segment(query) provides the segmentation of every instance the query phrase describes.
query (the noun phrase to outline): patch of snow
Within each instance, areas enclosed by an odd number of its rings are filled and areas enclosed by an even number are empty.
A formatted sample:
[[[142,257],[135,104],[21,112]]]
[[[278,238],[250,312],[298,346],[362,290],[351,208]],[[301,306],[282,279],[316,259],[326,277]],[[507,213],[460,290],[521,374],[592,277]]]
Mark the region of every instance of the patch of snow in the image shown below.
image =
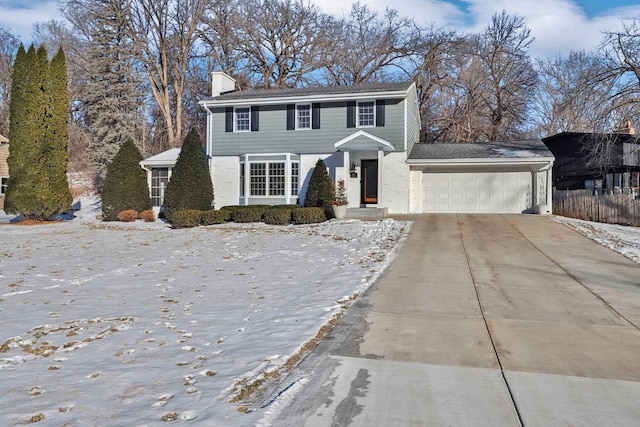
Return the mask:
[[[174,230],[163,222],[98,222],[99,202],[89,197],[81,199],[73,220],[33,226],[6,224],[15,218],[3,214],[0,226],[0,239],[3,243],[0,259],[0,407],[0,425],[19,425],[35,414],[43,414],[46,425],[161,425],[163,419],[179,425],[193,424],[210,426],[255,425],[265,411],[253,406],[251,400],[234,404],[229,402],[239,383],[268,378],[321,329],[373,283],[393,259],[397,245],[406,237],[410,223],[388,219],[377,221],[336,221],[304,226],[272,226],[264,224],[234,224]]]
[[[587,237],[621,254],[637,263],[640,263],[640,228],[638,227],[600,223],[558,216],[555,216],[555,220],[566,224],[572,227]]]

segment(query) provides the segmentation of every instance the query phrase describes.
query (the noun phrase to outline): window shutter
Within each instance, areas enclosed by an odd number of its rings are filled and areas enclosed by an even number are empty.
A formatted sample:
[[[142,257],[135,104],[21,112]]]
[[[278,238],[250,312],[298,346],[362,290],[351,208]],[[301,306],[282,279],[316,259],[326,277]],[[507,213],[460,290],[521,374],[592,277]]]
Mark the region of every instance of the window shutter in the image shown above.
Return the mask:
[[[376,127],[381,127],[385,126],[385,100],[376,100]]]
[[[320,108],[320,103],[316,103],[312,104],[312,129],[320,129],[320,112],[321,106]]]
[[[286,119],[287,120],[286,127],[287,130],[294,130],[295,128],[295,104],[287,104],[287,108]]]
[[[354,101],[350,101],[348,102],[347,103],[347,128],[352,128],[356,127],[356,102]]]
[[[233,124],[234,116],[234,111],[233,107],[226,107],[225,112],[225,132],[233,132],[233,128],[234,128]]]
[[[251,130],[252,132],[260,130],[259,129],[259,106],[251,106]]]

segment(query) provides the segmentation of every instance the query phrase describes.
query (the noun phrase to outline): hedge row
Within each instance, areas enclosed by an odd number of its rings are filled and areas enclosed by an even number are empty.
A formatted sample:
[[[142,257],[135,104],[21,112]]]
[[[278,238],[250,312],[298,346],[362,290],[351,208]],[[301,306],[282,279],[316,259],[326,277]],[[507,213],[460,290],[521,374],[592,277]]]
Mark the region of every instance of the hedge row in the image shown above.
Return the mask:
[[[240,223],[261,222],[263,221],[268,224],[276,225],[317,223],[326,221],[326,217],[322,208],[302,208],[296,205],[279,205],[275,206],[257,205],[249,206],[227,206],[217,210],[201,211],[203,210],[183,210],[177,211],[172,215],[171,222],[174,228],[182,228],[195,227],[199,225],[208,225],[219,224],[229,221]]]

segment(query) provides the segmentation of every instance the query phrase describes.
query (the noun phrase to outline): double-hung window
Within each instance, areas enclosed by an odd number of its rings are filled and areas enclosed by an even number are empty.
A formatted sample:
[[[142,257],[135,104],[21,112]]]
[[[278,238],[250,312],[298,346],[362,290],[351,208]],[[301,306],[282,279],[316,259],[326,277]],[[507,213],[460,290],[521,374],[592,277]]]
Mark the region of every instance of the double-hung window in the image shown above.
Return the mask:
[[[235,132],[251,131],[251,112],[250,107],[236,107],[234,111],[235,113]]]
[[[372,127],[376,125],[375,116],[375,112],[376,110],[375,106],[375,102],[371,101],[366,101],[364,102],[358,102],[357,107],[357,121],[358,127]]]
[[[296,129],[300,130],[303,129],[311,129],[311,104],[298,104],[296,107]]]

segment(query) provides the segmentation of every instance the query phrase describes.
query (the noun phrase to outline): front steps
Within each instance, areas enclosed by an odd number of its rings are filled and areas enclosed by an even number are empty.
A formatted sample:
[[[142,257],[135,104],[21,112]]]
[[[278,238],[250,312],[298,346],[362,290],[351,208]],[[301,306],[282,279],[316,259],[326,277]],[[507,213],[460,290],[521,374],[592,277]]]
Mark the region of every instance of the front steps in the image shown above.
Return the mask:
[[[356,219],[380,219],[388,217],[388,212],[387,208],[367,207],[363,208],[348,208],[346,211],[345,218]]]

